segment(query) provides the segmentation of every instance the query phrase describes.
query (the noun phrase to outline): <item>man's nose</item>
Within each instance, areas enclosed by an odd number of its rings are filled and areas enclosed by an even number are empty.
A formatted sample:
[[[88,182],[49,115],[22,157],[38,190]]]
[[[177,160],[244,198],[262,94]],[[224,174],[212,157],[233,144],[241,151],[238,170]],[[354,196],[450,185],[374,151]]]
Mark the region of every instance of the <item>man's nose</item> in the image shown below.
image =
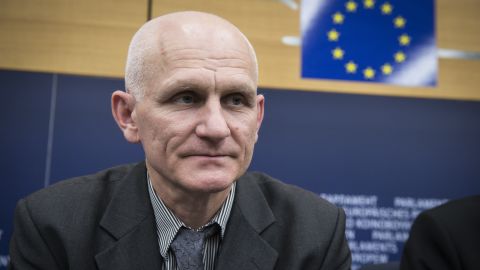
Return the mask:
[[[196,128],[196,134],[200,137],[209,140],[214,141],[218,141],[222,140],[230,135],[230,129],[226,120],[220,101],[207,101],[199,114],[200,121]]]

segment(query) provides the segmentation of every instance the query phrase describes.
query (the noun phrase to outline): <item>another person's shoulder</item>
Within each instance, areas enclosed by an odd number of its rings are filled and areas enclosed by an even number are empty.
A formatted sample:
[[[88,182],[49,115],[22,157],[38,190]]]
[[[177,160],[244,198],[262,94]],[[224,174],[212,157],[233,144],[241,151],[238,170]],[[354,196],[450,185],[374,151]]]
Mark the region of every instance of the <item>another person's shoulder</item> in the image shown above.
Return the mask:
[[[480,219],[480,195],[475,195],[449,201],[446,203],[422,212],[417,219],[417,220],[421,221],[425,219],[434,219],[446,225],[451,224],[449,223],[456,224],[461,223],[461,221],[472,219]]]
[[[480,269],[480,261],[478,260],[480,236],[479,223],[480,225],[480,195],[453,200],[446,203],[422,212],[418,216],[415,220],[410,231],[409,239],[407,240],[402,257],[400,269],[459,269]]]
[[[413,223],[411,234],[415,237],[415,235],[425,231],[429,233],[437,233],[442,234],[446,232],[451,235],[455,235],[457,239],[452,239],[460,245],[462,245],[461,241],[465,242],[480,241],[480,234],[478,228],[480,224],[480,195],[476,195],[452,200],[448,202],[420,213]]]
[[[461,211],[470,210],[475,210],[475,213],[479,213],[478,208],[480,204],[480,195],[473,195],[475,196],[463,197],[465,198],[455,199],[447,202],[424,212],[437,215],[441,215],[449,213],[460,213],[458,210],[463,210]]]

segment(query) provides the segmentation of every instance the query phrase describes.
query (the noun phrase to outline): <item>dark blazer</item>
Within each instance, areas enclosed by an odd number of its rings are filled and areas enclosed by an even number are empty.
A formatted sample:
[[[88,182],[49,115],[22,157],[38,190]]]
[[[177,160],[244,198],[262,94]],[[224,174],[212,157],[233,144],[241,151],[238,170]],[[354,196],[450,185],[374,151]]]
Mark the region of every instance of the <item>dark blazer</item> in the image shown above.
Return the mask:
[[[442,270],[476,270],[480,269],[480,195],[452,201],[445,204],[423,212],[417,217],[411,229],[409,238],[405,245],[400,267],[403,270],[425,270],[429,269]]]
[[[14,230],[10,245],[11,269],[72,269],[130,270],[149,269],[161,269],[162,259],[159,252],[153,211],[148,195],[145,162],[117,167],[93,175],[80,177],[58,183],[33,194],[19,202],[16,210]],[[216,262],[216,269],[350,269],[351,258],[344,232],[345,216],[342,210],[321,199],[317,195],[283,183],[259,173],[248,173],[239,179],[231,214]]]

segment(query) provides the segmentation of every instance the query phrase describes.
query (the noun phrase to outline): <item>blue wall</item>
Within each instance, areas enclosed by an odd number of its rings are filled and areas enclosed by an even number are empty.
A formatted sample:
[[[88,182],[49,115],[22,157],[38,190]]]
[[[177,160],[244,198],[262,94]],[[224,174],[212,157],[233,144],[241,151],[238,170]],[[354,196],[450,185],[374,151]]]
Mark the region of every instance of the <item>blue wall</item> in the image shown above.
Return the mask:
[[[354,268],[364,263],[398,259],[411,221],[419,211],[449,199],[480,193],[480,102],[436,100],[260,89],[266,98],[266,113],[251,169],[263,171],[286,182],[303,187],[321,195],[346,208],[349,218],[347,231],[354,253]],[[12,227],[12,216],[17,200],[36,190],[65,178],[94,172],[113,165],[141,160],[143,155],[140,145],[127,144],[110,115],[110,94],[117,89],[123,89],[123,80],[25,72],[0,71],[3,102],[0,115],[2,126],[0,145],[0,206],[0,269],[4,269]],[[409,217],[388,219],[401,225],[398,230],[387,227],[377,228],[375,238],[371,229],[364,227],[365,221],[386,221],[386,216],[357,216],[353,210],[366,209],[407,211]],[[355,198],[372,199],[366,204],[352,202]],[[393,238],[379,239],[378,233],[389,236],[393,232]],[[377,249],[364,243],[372,243]]]

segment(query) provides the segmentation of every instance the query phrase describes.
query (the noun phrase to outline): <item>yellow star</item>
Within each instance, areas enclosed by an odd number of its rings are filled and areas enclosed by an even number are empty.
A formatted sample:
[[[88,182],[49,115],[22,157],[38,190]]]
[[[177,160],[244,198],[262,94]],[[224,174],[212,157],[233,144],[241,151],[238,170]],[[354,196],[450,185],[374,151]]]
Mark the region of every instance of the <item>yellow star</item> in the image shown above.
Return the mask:
[[[343,23],[345,18],[343,14],[339,12],[337,12],[333,14],[332,17],[334,24],[341,24]]]
[[[395,28],[404,28],[407,22],[406,23],[406,19],[401,16],[398,16],[393,20]]]
[[[351,0],[347,1],[349,2],[346,2],[345,6],[347,11],[350,12],[355,12],[357,9],[357,3]]]
[[[329,42],[330,41],[338,41],[340,36],[340,33],[338,32],[334,29],[330,30],[327,34]]]
[[[388,2],[384,3],[381,7],[382,14],[386,15],[390,15],[391,14],[393,10],[393,6],[389,3]]]
[[[364,7],[367,9],[373,9],[375,4],[375,1],[373,0],[364,0]]]
[[[394,54],[394,58],[397,63],[401,63],[405,61],[406,59],[406,55],[402,52],[400,51]]]
[[[363,72],[365,79],[373,79],[375,76],[375,70],[370,67],[367,67],[367,68],[363,70]]]
[[[393,72],[393,68],[389,63],[385,63],[385,64],[381,66],[382,72],[385,75],[389,75]]]
[[[411,40],[410,36],[409,36],[406,34],[402,34],[398,39],[401,46],[407,46],[409,45]]]
[[[351,74],[356,73],[357,67],[357,63],[356,65],[353,61],[349,61],[345,66],[346,72]]]
[[[344,53],[345,55],[344,49],[343,51],[340,47],[336,47],[335,49],[331,51],[332,54],[334,59],[336,60],[340,60],[343,59]]]

